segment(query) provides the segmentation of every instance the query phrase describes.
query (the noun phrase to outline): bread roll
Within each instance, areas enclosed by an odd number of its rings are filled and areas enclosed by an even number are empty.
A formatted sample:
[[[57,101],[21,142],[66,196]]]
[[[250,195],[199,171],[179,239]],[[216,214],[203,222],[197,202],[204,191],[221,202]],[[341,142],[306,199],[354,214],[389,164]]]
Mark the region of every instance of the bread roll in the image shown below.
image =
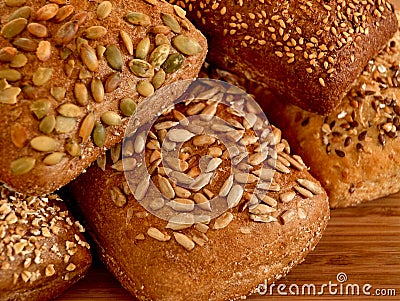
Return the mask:
[[[205,38],[185,19],[183,11],[161,1],[80,1],[76,0],[46,1],[42,0],[18,1],[1,1],[0,64],[0,122],[4,126],[0,134],[0,180],[22,193],[29,195],[39,195],[53,191],[64,185],[77,176],[107,148],[121,141],[125,127],[130,115],[134,114],[135,106],[160,86],[182,79],[196,77],[204,59],[207,47]]]
[[[122,147],[113,148],[104,161],[91,167],[68,186],[75,203],[85,217],[89,231],[95,242],[100,258],[125,288],[140,300],[224,300],[235,299],[256,292],[255,288],[267,279],[269,283],[284,276],[294,266],[302,261],[318,242],[329,218],[329,208],[326,194],[317,181],[310,176],[300,157],[292,155],[287,141],[281,139],[280,129],[265,125],[237,88],[228,88],[209,81],[202,81],[181,98],[182,102],[170,107],[166,105],[146,136],[146,124],[141,123],[131,139],[128,133]],[[227,136],[236,144],[228,147]],[[228,106],[221,99],[228,100]],[[211,130],[220,133],[215,136]],[[179,156],[172,156],[176,150]]]
[[[264,1],[228,0],[210,1],[182,0],[170,0],[171,3],[175,3],[187,9],[189,17],[208,38],[209,44],[208,61],[215,66],[236,73],[253,81],[265,84],[283,100],[288,101],[310,111],[322,114],[327,114],[337,107],[367,63],[388,41],[396,31],[397,23],[393,8],[389,1],[336,1],[306,0],[296,1],[292,0]]]
[[[295,152],[299,153],[310,167],[311,174],[317,178],[328,193],[331,207],[346,207],[394,193],[400,191],[400,184],[398,180],[400,161],[400,141],[398,135],[400,128],[400,90],[399,86],[400,34],[398,31],[394,37],[374,59],[370,61],[339,107],[326,117],[309,113],[291,105],[277,105],[276,101],[267,96],[260,93],[259,100],[264,103],[267,115],[282,128],[283,134],[290,142]]]
[[[18,193],[11,191],[1,183],[0,188],[0,299],[4,301],[15,300],[46,301],[56,297],[84,276],[90,267],[91,257],[88,244],[80,232],[85,231],[80,223],[74,220],[67,210],[62,200],[56,195],[50,195],[46,197],[25,197]]]

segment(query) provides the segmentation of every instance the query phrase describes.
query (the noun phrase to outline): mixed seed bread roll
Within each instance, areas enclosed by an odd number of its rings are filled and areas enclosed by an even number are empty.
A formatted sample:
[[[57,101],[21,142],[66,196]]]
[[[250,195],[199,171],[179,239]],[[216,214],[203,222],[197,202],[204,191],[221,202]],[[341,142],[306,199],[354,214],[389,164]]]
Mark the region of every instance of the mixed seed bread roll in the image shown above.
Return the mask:
[[[329,1],[315,0],[284,0],[272,1],[220,0],[216,1],[170,0],[170,2],[179,5],[187,10],[189,19],[207,36],[209,43],[208,61],[216,67],[236,73],[253,81],[267,85],[271,91],[280,96],[279,99],[299,106],[304,109],[321,114],[327,114],[337,107],[369,60],[375,56],[394,34],[397,28],[397,22],[392,4],[386,0],[353,1],[333,0]]]
[[[91,265],[91,256],[88,243],[84,239],[82,233],[84,229],[80,223],[72,218],[61,199],[56,195],[50,195],[46,197],[25,197],[18,193],[8,189],[5,185],[1,184],[0,189],[0,299],[4,301],[13,300],[31,300],[44,301],[53,299],[74,284],[85,275]]]
[[[218,86],[203,84],[195,87],[198,97],[188,97],[183,103],[167,106],[155,123],[150,125],[148,135],[143,135],[145,124],[141,123],[133,136],[127,135],[122,145],[113,148],[99,161],[67,186],[77,207],[85,218],[88,231],[94,240],[99,257],[125,288],[140,300],[232,300],[256,292],[256,287],[267,279],[271,283],[287,274],[293,266],[303,261],[306,255],[316,246],[329,219],[329,209],[327,195],[318,182],[309,173],[300,157],[292,154],[288,142],[281,138],[280,130],[272,126],[267,126],[249,106],[245,112],[242,93]],[[225,133],[236,145],[227,147],[220,134],[213,136],[206,127]],[[259,130],[265,139],[263,143],[256,135]],[[221,98],[228,100],[230,107],[219,102]],[[200,124],[194,114],[207,121]],[[171,156],[174,151],[178,151],[178,157]],[[213,214],[223,207],[217,216]]]
[[[400,71],[398,63],[400,59],[400,35],[398,31],[394,37],[378,55],[370,61],[339,107],[326,117],[309,113],[293,105],[277,105],[270,95],[263,94],[260,89],[259,100],[263,103],[268,117],[281,127],[285,138],[289,140],[295,151],[300,154],[311,168],[310,173],[319,180],[328,193],[331,207],[346,207],[394,193],[400,191],[400,184],[398,180],[400,161],[399,157],[400,149],[400,141],[398,135],[400,128]]]
[[[206,40],[184,16],[184,10],[161,1],[125,1],[31,0],[27,1],[7,0],[0,3],[1,16],[0,37],[0,108],[1,112],[0,121],[3,126],[0,136],[0,180],[25,195],[39,195],[51,192],[64,185],[77,176],[107,148],[121,141],[125,127],[130,116],[135,113],[136,105],[160,87],[181,79],[193,78],[197,75],[206,54]]]

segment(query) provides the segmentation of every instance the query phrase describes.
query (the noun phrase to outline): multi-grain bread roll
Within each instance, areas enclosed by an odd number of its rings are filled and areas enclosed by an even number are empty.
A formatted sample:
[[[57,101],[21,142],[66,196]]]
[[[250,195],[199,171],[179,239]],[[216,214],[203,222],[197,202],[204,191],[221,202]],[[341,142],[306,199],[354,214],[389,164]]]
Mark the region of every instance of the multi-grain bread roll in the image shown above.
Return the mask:
[[[118,1],[49,1],[40,0],[18,1],[0,1],[1,18],[0,37],[0,104],[2,129],[0,133],[0,180],[26,195],[39,195],[53,191],[64,185],[77,176],[107,148],[121,141],[128,118],[135,113],[136,104],[161,86],[182,79],[196,77],[204,59],[207,47],[205,39],[184,16],[184,10],[161,1]]]
[[[288,101],[308,110],[322,114],[326,114],[334,109],[349,90],[352,83],[359,75],[370,59],[375,56],[396,31],[397,22],[392,5],[386,0],[363,1],[321,0],[288,0],[266,1],[226,0],[208,1],[186,0],[170,0],[171,3],[175,3],[187,9],[189,17],[208,38],[209,44],[208,61],[217,67],[237,73],[253,81],[265,84],[283,100]]]
[[[394,193],[400,190],[400,184],[398,180],[400,161],[400,141],[398,135],[400,128],[400,90],[399,85],[400,35],[399,31],[379,55],[369,62],[362,74],[353,85],[351,89],[339,107],[326,117],[309,113],[291,105],[279,105],[267,95],[259,94],[259,101],[264,104],[267,115],[282,128],[284,137],[289,140],[295,152],[299,153],[311,168],[310,173],[317,178],[328,192],[331,207],[346,207]]]
[[[109,154],[71,183],[68,188],[77,206],[85,217],[88,231],[97,245],[97,251],[104,263],[127,290],[141,300],[225,300],[239,298],[248,294],[267,279],[269,283],[284,276],[294,266],[302,261],[318,242],[329,218],[329,208],[326,194],[317,181],[311,177],[300,157],[292,155],[288,143],[282,139],[280,130],[266,125],[253,107],[243,100],[243,94],[236,88],[227,90],[207,80],[191,91],[185,102],[166,107],[161,116],[145,132],[146,124],[141,124],[132,137],[127,135],[123,146],[113,148]],[[228,147],[222,136],[232,140],[235,144]],[[223,105],[221,98],[225,99],[230,105]],[[165,98],[168,91],[159,97]],[[214,136],[212,130],[220,134]],[[176,151],[178,156],[171,156]]]
[[[41,301],[50,300],[60,294],[84,276],[91,264],[91,256],[88,244],[80,232],[85,231],[80,223],[74,220],[67,210],[62,200],[56,195],[50,195],[46,197],[25,197],[18,193],[11,191],[1,183],[0,188],[0,297],[1,301],[16,300],[34,300]]]

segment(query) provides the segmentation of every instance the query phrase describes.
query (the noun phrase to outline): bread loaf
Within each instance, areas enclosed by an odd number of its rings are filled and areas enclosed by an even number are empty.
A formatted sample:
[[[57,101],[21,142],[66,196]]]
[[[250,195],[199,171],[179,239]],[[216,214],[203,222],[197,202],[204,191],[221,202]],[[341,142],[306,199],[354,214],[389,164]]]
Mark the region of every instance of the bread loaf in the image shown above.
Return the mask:
[[[113,148],[104,161],[92,167],[67,186],[76,204],[84,216],[89,232],[95,241],[100,258],[125,288],[140,300],[222,300],[235,299],[256,292],[255,288],[267,279],[269,283],[284,276],[294,266],[302,261],[318,242],[329,218],[327,196],[317,181],[310,176],[301,158],[292,154],[286,141],[282,139],[279,129],[265,125],[237,88],[231,88],[208,81],[195,86],[179,103],[164,109],[144,137],[146,124],[141,124],[132,137],[128,134],[123,146]],[[228,146],[223,131],[235,142],[235,146]],[[218,132],[215,136],[209,132],[208,126]],[[225,105],[221,99],[227,100],[231,105]],[[257,131],[263,132],[258,140]],[[171,156],[176,150],[179,157]]]
[[[25,197],[18,193],[12,191],[2,184],[0,190],[0,297],[1,301],[15,300],[46,301],[56,297],[84,276],[91,264],[91,256],[88,244],[81,233],[84,229],[79,222],[75,221],[68,212],[64,204],[57,195],[50,195],[46,197]]]
[[[284,136],[289,140],[295,151],[300,154],[311,168],[310,172],[317,178],[328,192],[331,207],[346,207],[394,193],[400,190],[400,184],[398,180],[400,160],[400,141],[398,135],[400,128],[400,91],[399,84],[400,34],[398,31],[394,37],[377,57],[370,61],[339,107],[326,117],[309,113],[291,105],[277,106],[276,101],[267,96],[260,93],[259,98],[264,104],[269,118],[281,126]]]
[[[161,86],[182,79],[192,78],[196,76],[203,62],[207,47],[205,38],[185,18],[182,10],[160,1],[80,1],[76,0],[46,1],[42,0],[14,1],[1,1],[0,69],[0,122],[3,126],[0,136],[0,180],[26,195],[39,195],[53,191],[64,185],[77,176],[107,148],[121,141],[129,115],[135,114],[135,106]]]
[[[220,0],[216,1],[170,0],[188,10],[188,16],[208,38],[209,44],[208,61],[215,66],[236,73],[253,81],[265,84],[284,101],[288,101],[304,109],[321,114],[326,114],[332,111],[349,90],[352,83],[359,75],[370,59],[375,56],[396,31],[397,23],[393,8],[389,1],[354,1],[290,0],[266,1]]]

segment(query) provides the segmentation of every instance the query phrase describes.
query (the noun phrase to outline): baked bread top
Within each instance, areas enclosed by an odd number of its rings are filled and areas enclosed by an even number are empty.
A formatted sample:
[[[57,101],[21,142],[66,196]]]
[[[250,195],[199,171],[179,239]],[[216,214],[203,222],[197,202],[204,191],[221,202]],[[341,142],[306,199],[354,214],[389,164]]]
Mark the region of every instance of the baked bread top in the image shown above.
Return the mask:
[[[386,0],[373,1],[313,0],[282,0],[272,1],[220,0],[216,1],[170,0],[187,9],[189,17],[208,38],[209,46],[208,61],[214,66],[237,73],[253,81],[266,84],[273,92],[279,95],[281,101],[288,101],[310,111],[325,115],[337,107],[369,60],[375,56],[396,31],[397,22],[392,5]]]
[[[32,1],[4,1],[0,3],[1,16],[0,43],[0,108],[3,113],[0,117],[3,129],[0,133],[0,180],[26,195],[38,195],[50,192],[64,185],[77,176],[107,148],[120,141],[129,116],[135,113],[136,105],[158,88],[177,80],[195,77],[203,62],[207,49],[206,40],[184,16],[185,12],[181,9],[160,1],[49,1],[36,0]]]

